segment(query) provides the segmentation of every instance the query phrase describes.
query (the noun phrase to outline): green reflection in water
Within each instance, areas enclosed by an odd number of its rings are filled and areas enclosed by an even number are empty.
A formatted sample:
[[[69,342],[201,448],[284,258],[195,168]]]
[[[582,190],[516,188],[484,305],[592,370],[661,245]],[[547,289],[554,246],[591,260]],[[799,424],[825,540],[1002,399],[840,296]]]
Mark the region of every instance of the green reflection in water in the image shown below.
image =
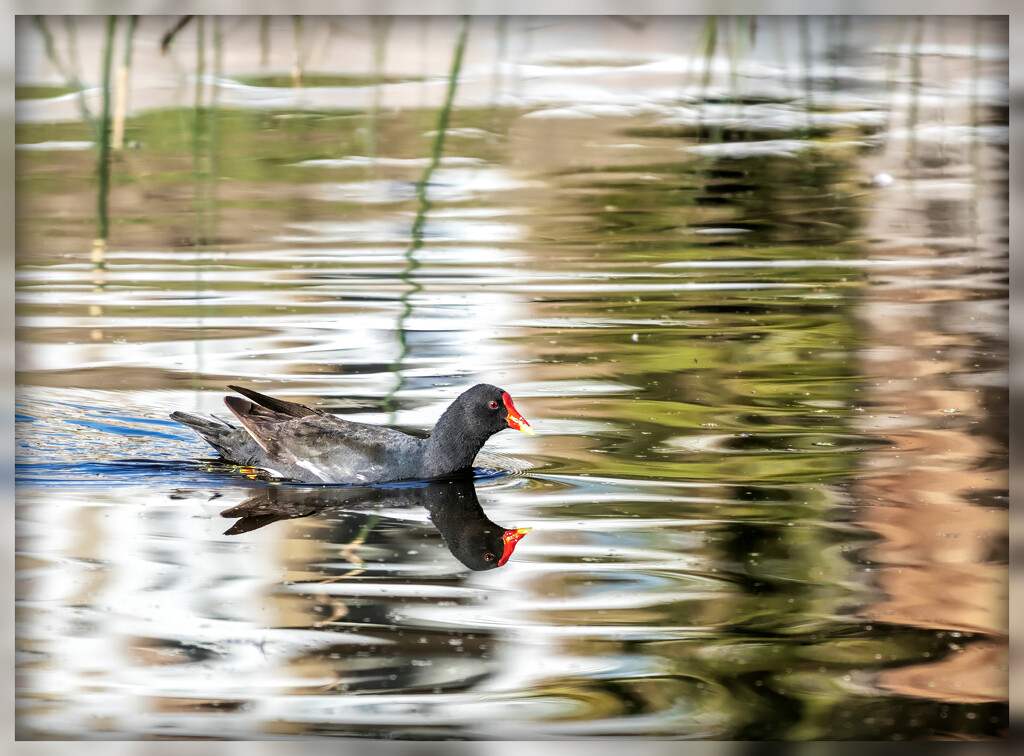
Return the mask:
[[[400,346],[400,352],[391,368],[397,379],[394,387],[383,400],[383,405],[392,415],[392,423],[395,423],[393,397],[403,387],[402,367],[408,351],[405,323],[412,311],[411,298],[422,290],[422,285],[414,279],[414,274],[420,265],[415,253],[423,246],[423,229],[430,206],[428,191],[430,181],[440,162],[444,149],[445,138],[456,91],[469,28],[469,17],[463,15],[448,80],[448,87],[444,103],[438,112],[436,132],[428,164],[416,186],[417,210],[411,229],[411,243],[405,253],[406,265],[400,276],[408,287],[400,299],[402,309],[400,313],[396,331]]]
[[[380,158],[429,162],[385,168],[301,166],[302,161],[361,154],[365,114],[253,112],[204,107],[197,96],[195,107],[142,113],[133,121],[142,147],[111,179],[113,187],[148,200],[115,208],[112,239],[124,234],[103,314],[113,322],[94,366],[68,365],[26,373],[23,382],[80,390],[181,390],[183,370],[133,364],[123,343],[172,348],[198,336],[191,318],[219,319],[200,333],[223,360],[190,375],[197,389],[222,391],[225,370],[288,376],[312,395],[345,396],[347,410],[391,409],[411,353],[404,330],[412,311],[438,324],[455,309],[470,320],[474,295],[515,305],[490,339],[514,357],[479,355],[473,366],[509,372],[550,426],[529,457],[537,468],[495,497],[502,507],[522,506],[536,521],[537,550],[506,571],[543,567],[517,585],[512,609],[492,600],[474,625],[472,597],[414,614],[431,600],[388,595],[351,599],[331,629],[383,634],[395,642],[384,651],[342,647],[295,652],[296,689],[350,701],[323,671],[336,672],[352,692],[460,691],[493,673],[500,646],[519,631],[566,630],[559,640],[528,640],[595,664],[575,673],[554,667],[508,697],[537,703],[537,722],[600,722],[627,734],[645,714],[654,734],[744,738],[861,738],[996,733],[1003,714],[998,704],[940,703],[871,688],[875,673],[957,658],[952,639],[931,628],[863,621],[856,611],[878,599],[870,550],[881,538],[860,525],[856,490],[866,455],[890,444],[883,431],[865,432],[855,419],[871,416],[861,355],[876,346],[856,312],[873,295],[864,240],[871,198],[860,184],[865,148],[839,143],[871,129],[826,130],[829,144],[794,154],[720,159],[686,152],[711,127],[667,129],[640,117],[608,127],[550,128],[531,135],[516,109],[440,110],[378,117]],[[42,200],[91,199],[96,186],[92,153],[25,152],[19,159],[19,264],[23,272],[50,277],[19,282],[19,341],[58,348],[88,339],[74,321],[86,317],[68,241],[91,238],[91,214],[43,212]],[[292,533],[284,576],[267,603],[288,609],[295,628],[331,617],[324,599],[295,594],[294,580],[330,579],[352,567],[334,565],[336,546],[365,538],[365,574],[385,586],[431,536],[415,523],[355,516]],[[451,156],[477,159],[480,173],[526,174],[530,190],[446,198],[430,181],[442,173],[446,143]],[[360,319],[379,314],[401,346],[397,361],[344,348],[324,360],[307,322],[358,334]],[[425,246],[424,224],[465,209],[492,210],[519,234],[506,243],[466,238]],[[460,345],[436,335],[415,356],[430,381],[449,374]],[[88,139],[88,125],[18,124],[19,141]],[[222,257],[187,254],[192,245],[221,243],[215,226],[200,223],[202,212],[213,213],[230,237]],[[413,217],[411,239],[373,236],[362,224]],[[400,187],[375,205],[357,192],[334,198],[324,186],[368,191],[377,179]],[[337,237],[295,239],[294,225],[344,221]],[[206,492],[163,513],[168,523],[207,504]],[[585,152],[588,143],[619,144],[625,135],[644,149]],[[293,722],[296,732],[340,732],[345,724]],[[495,139],[452,139],[456,127],[498,131]],[[429,686],[411,677],[412,661],[431,661]],[[460,576],[436,578],[424,570],[409,579],[434,588]],[[599,637],[606,625],[634,634],[621,640]],[[195,217],[179,211],[194,188]],[[65,555],[99,569],[95,554]],[[66,298],[35,296],[45,284]],[[466,735],[461,726],[437,724],[452,736]],[[756,135],[738,130],[727,135],[740,142]],[[776,260],[794,267],[745,267]],[[230,356],[252,348],[256,361]],[[926,288],[930,273],[912,268]],[[366,735],[381,728],[348,725]]]

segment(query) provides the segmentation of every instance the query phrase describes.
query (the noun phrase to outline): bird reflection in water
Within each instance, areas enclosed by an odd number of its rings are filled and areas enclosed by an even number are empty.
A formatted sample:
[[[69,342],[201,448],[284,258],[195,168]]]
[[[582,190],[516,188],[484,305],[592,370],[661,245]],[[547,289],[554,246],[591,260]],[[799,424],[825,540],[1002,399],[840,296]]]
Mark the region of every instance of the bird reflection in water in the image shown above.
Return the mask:
[[[225,518],[239,518],[224,534],[236,535],[252,531],[278,521],[311,516],[332,508],[357,506],[422,507],[426,509],[450,552],[465,566],[476,571],[488,570],[506,565],[520,539],[530,532],[531,528],[506,528],[491,521],[480,505],[472,479],[461,478],[369,487],[339,486],[313,488],[283,485],[266,486],[240,504],[220,513]]]

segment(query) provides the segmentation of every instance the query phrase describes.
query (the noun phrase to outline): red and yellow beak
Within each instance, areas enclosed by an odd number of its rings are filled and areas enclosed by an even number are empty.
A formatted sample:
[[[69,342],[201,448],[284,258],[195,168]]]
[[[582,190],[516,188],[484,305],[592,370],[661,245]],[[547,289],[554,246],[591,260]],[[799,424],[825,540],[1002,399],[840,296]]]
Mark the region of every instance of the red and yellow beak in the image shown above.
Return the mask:
[[[504,565],[508,560],[512,554],[518,541],[532,530],[532,528],[521,528],[517,529],[511,529],[504,532],[502,537],[504,546],[502,555],[498,563],[498,567]]]
[[[507,423],[509,427],[531,435],[535,435],[533,429],[524,417],[518,412],[514,406],[510,396],[507,392],[503,394],[503,400],[508,412],[507,418]]]

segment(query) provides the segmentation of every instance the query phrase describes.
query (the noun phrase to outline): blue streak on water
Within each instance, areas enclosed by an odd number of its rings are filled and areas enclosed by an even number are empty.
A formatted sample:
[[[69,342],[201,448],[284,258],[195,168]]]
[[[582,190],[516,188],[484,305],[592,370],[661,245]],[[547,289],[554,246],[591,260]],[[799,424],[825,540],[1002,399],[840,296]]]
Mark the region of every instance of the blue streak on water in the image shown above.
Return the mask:
[[[67,420],[67,422],[88,427],[92,429],[114,434],[121,436],[147,436],[157,438],[163,438],[171,440],[179,440],[181,436],[151,431],[143,431],[139,429],[102,423],[93,421],[77,420]]]

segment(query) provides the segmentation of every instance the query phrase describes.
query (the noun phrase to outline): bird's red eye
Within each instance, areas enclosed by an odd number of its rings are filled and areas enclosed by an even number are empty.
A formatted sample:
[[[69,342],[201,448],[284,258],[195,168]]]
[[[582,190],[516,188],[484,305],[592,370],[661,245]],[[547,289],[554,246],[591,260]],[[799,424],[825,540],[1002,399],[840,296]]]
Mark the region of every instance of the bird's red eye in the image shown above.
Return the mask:
[[[489,408],[493,410],[498,408],[498,402],[494,400],[493,400],[489,402]]]
[[[489,561],[487,562],[493,561],[494,557],[495,556],[491,553],[486,553],[484,556],[485,561]]]

